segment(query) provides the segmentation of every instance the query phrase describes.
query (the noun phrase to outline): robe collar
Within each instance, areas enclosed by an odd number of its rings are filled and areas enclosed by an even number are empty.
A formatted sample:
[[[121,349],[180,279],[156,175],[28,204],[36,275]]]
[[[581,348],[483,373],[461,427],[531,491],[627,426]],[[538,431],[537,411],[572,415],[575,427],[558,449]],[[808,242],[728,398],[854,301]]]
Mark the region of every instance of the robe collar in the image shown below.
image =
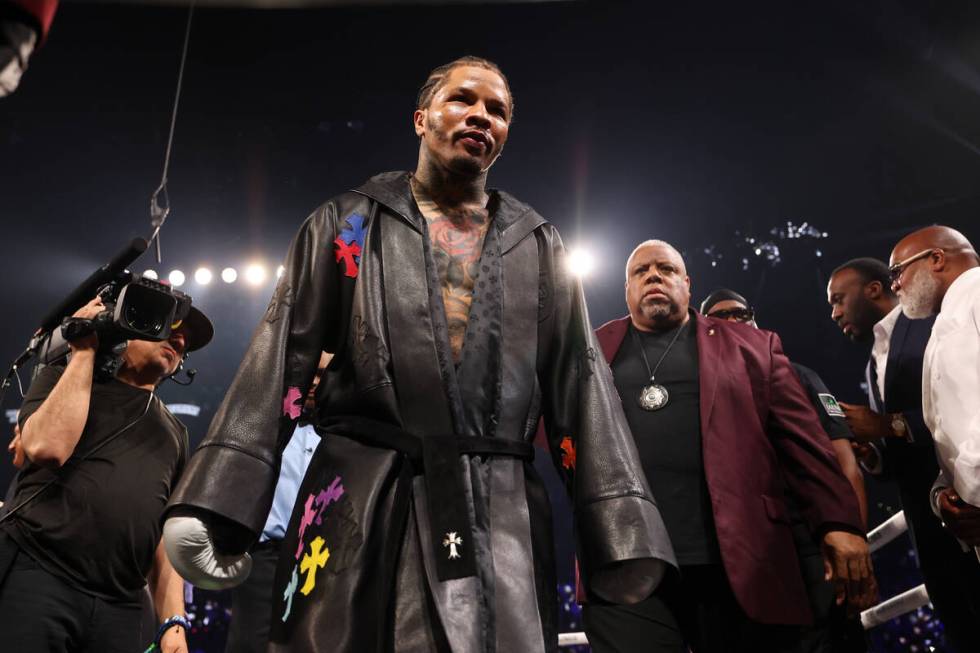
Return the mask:
[[[384,172],[373,177],[354,191],[370,198],[389,208],[407,222],[412,228],[421,233],[423,218],[412,193],[410,185],[411,173],[404,171]],[[528,234],[546,221],[532,208],[504,191],[490,188],[486,191],[491,198],[490,203],[496,202],[493,220],[501,234],[502,253],[508,251]]]

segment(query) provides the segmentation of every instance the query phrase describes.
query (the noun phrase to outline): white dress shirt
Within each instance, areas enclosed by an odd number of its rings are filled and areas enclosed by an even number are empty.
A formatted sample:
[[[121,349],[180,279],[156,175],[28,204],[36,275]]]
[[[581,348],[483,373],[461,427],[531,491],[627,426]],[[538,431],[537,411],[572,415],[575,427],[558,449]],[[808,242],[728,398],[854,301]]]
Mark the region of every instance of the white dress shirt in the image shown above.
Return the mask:
[[[943,474],[963,500],[975,506],[980,506],[980,268],[973,268],[959,276],[950,286],[944,298],[925,352],[923,372],[923,417],[935,440],[937,455]]]
[[[873,326],[874,341],[871,353],[871,357],[874,362],[878,395],[883,404],[879,405],[871,388],[872,379],[870,362],[866,369],[866,382],[868,386],[868,399],[871,410],[880,414],[884,412],[885,392],[885,377],[890,348],[890,340],[901,311],[900,304],[893,309]],[[863,460],[858,461],[861,468],[872,475],[880,475],[883,471],[883,448],[873,442],[868,445],[875,451],[874,464],[870,465]]]
[[[880,398],[885,402],[885,379],[887,363],[890,349],[890,339],[901,311],[900,305],[896,305],[889,313],[875,324],[873,328],[874,340],[871,354],[876,366],[877,384]],[[883,407],[879,408],[883,412]]]

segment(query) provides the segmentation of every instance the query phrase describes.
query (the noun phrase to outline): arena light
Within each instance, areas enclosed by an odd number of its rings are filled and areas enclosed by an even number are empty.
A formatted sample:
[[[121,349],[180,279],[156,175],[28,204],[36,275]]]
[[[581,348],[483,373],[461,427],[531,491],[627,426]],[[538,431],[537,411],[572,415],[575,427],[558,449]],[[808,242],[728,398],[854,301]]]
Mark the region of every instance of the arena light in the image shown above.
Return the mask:
[[[180,269],[171,271],[168,277],[170,284],[174,287],[179,287],[184,284],[186,279],[184,274]]]
[[[229,284],[233,283],[237,280],[238,274],[235,268],[227,267],[222,270],[221,274],[221,278],[225,283]]]
[[[158,278],[158,273],[152,269],[148,269],[143,272],[143,277],[148,279],[157,280]]]
[[[206,267],[200,267],[195,271],[194,276],[195,282],[200,285],[206,285],[210,284],[213,278],[213,275],[210,269]]]
[[[267,272],[264,266],[260,264],[251,264],[244,270],[244,278],[249,284],[257,286],[263,283],[267,277]]]
[[[566,263],[566,267],[570,273],[580,278],[588,276],[593,270],[595,266],[595,260],[591,253],[581,248],[576,248],[569,251]]]

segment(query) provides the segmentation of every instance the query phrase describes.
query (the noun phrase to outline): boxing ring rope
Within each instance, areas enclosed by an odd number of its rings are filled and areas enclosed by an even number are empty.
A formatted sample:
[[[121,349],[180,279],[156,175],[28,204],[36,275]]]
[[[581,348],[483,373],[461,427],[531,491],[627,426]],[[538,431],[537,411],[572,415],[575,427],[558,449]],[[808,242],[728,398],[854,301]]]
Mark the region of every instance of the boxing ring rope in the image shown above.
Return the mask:
[[[929,603],[929,596],[923,584],[888,599],[861,613],[861,621],[864,629],[868,630],[921,607]],[[908,527],[903,511],[899,511],[868,533],[869,550],[874,553],[906,532]],[[559,633],[559,647],[564,647],[589,644],[584,632]]]
[[[929,603],[929,596],[924,584],[901,593],[861,613],[861,621],[864,629],[868,630],[921,607]]]
[[[899,511],[868,533],[867,538],[870,552],[874,553],[907,531],[908,528],[906,519],[904,515],[904,511]]]
[[[563,633],[559,634],[559,638],[558,647],[564,647],[589,644],[584,632],[572,632],[570,633]]]

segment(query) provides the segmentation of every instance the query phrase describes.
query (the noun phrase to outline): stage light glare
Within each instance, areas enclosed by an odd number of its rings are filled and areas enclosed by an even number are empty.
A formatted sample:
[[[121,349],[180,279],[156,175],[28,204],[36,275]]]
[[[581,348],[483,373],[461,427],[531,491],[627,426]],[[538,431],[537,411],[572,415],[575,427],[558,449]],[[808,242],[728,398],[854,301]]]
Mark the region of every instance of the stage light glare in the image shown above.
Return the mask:
[[[589,275],[593,270],[595,266],[595,260],[591,253],[581,248],[575,248],[569,251],[566,264],[568,271],[579,278],[583,278]]]
[[[279,265],[276,271],[276,279],[281,278],[285,270],[284,265]]]
[[[157,280],[158,278],[158,273],[152,269],[148,269],[143,272],[143,277],[148,279]]]
[[[265,267],[260,264],[251,264],[244,270],[244,277],[247,282],[252,285],[260,285],[267,279],[267,272]]]
[[[238,274],[235,268],[229,267],[223,269],[221,273],[221,277],[224,282],[229,284],[233,283],[237,280]]]
[[[178,287],[182,286],[185,282],[186,278],[184,273],[180,270],[174,270],[169,273],[168,278],[170,284],[174,287]]]
[[[195,271],[194,276],[195,281],[200,285],[207,285],[211,283],[213,276],[211,270],[205,267],[200,267]]]

